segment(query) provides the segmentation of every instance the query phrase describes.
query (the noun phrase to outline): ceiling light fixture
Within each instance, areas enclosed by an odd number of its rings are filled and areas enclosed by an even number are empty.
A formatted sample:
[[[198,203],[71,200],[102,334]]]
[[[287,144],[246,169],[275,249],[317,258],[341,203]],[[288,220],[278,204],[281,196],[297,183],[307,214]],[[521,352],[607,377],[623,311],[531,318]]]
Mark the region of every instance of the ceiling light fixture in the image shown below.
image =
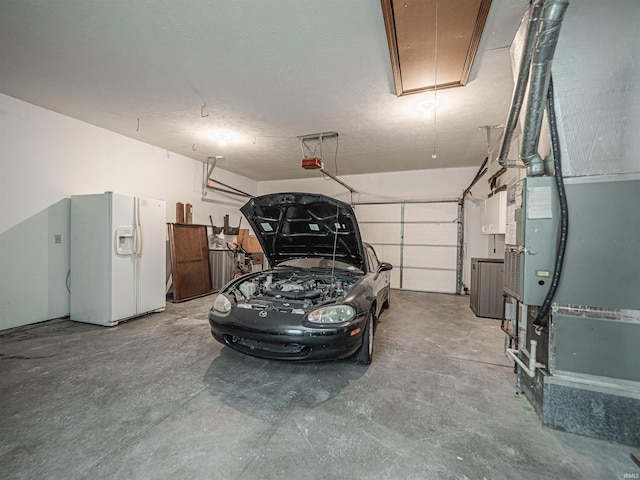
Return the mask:
[[[433,145],[432,160],[437,158],[436,150],[437,130],[437,108],[435,108],[437,105],[437,83],[438,61],[438,0],[435,0],[435,31],[434,54],[434,96],[433,103],[434,107],[433,114]]]
[[[229,136],[225,134],[217,134],[215,137],[215,138],[220,146],[226,146]]]
[[[431,116],[435,111],[435,110],[441,106],[439,101],[436,105],[433,100],[428,100],[426,101],[422,101],[416,104],[415,109],[417,112],[427,118]]]
[[[226,146],[228,142],[232,139],[232,134],[222,131],[218,131],[210,130],[206,132],[206,136],[212,140],[216,141],[219,146]]]

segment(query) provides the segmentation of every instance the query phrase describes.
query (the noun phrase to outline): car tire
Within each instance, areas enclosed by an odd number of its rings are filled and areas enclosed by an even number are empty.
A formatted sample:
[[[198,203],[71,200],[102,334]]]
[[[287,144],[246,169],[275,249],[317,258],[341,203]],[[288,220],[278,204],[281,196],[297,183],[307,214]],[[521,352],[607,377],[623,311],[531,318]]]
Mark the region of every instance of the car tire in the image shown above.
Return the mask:
[[[363,340],[360,347],[353,356],[353,361],[358,364],[364,365],[368,365],[372,362],[374,333],[375,329],[375,317],[374,312],[375,306],[370,310],[363,334]]]
[[[387,288],[387,297],[384,303],[383,304],[383,309],[387,310],[390,306],[390,297],[391,289],[389,285]]]

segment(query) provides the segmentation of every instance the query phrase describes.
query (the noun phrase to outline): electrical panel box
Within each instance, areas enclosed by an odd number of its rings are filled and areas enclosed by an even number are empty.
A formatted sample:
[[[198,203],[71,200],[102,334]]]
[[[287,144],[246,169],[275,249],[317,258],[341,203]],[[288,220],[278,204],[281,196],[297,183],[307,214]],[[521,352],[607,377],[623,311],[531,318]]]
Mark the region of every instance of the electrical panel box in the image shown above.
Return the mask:
[[[507,192],[505,190],[496,192],[484,202],[484,206],[482,218],[482,234],[506,234],[506,196]]]
[[[541,305],[549,289],[553,275],[554,262],[556,253],[559,218],[559,201],[554,177],[527,177],[508,188],[507,195],[507,220],[505,240],[505,292],[526,305]]]

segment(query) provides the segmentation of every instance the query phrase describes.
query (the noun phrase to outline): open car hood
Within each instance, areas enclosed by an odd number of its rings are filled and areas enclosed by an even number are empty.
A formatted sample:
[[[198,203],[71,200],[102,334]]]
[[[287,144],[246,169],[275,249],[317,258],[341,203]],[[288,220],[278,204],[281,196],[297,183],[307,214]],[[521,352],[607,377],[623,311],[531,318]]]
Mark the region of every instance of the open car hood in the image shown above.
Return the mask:
[[[335,260],[347,263],[366,273],[363,246],[355,214],[351,206],[341,201],[320,194],[300,193],[276,193],[253,198],[240,209],[255,233],[272,268],[285,260],[300,258],[319,258],[332,260],[335,254]]]

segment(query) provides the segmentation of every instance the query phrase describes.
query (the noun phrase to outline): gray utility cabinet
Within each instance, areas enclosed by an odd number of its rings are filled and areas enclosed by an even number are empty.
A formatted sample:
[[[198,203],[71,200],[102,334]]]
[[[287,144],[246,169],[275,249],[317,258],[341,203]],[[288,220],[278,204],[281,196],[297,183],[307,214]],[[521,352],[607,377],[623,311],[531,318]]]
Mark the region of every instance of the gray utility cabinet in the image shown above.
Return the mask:
[[[471,279],[470,306],[473,312],[479,317],[495,318],[502,319],[504,305],[503,298],[504,272],[504,260],[492,258],[472,258],[471,265]]]

